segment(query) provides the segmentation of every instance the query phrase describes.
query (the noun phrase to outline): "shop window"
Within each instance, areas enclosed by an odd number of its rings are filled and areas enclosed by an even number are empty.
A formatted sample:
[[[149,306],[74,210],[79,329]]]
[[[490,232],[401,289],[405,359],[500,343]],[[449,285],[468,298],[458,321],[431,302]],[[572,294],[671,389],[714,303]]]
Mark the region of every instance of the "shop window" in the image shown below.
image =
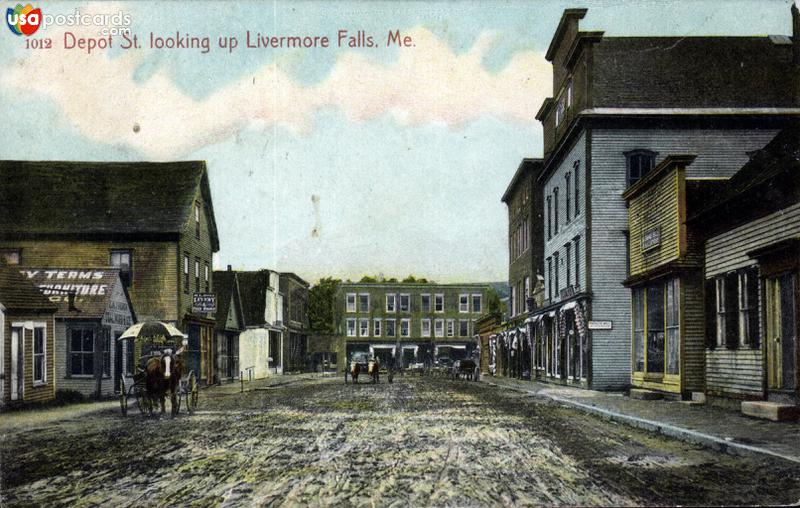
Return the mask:
[[[649,286],[646,290],[646,310],[647,320],[646,324],[647,336],[646,364],[647,372],[652,373],[664,373],[664,356],[665,334],[664,326],[665,322],[664,317],[665,312],[664,303],[664,286],[660,284]]]
[[[130,287],[132,282],[132,254],[131,250],[123,249],[118,250],[112,250],[110,253],[110,265],[119,270],[120,279],[125,287]]]
[[[624,154],[627,161],[627,176],[628,186],[632,185],[642,178],[654,168],[655,164],[655,160],[657,153],[647,150],[633,150]]]
[[[709,341],[710,346],[734,348],[748,346],[756,349],[760,347],[759,300],[759,281],[757,268],[751,267],[746,269],[728,273],[713,280],[707,286],[707,302],[713,302],[715,319],[707,323],[707,334],[715,340]]]
[[[679,319],[680,311],[680,291],[678,279],[671,279],[666,284],[666,329],[667,351],[666,359],[667,363],[666,370],[666,374],[678,374],[680,370],[680,323]]]
[[[634,358],[634,371],[639,372],[644,372],[644,345],[645,323],[645,304],[644,289],[640,288],[633,291],[633,297],[634,331],[633,338],[634,342],[633,346]]]
[[[749,346],[756,349],[760,347],[759,304],[759,281],[757,268],[750,268],[739,273],[739,346]]]

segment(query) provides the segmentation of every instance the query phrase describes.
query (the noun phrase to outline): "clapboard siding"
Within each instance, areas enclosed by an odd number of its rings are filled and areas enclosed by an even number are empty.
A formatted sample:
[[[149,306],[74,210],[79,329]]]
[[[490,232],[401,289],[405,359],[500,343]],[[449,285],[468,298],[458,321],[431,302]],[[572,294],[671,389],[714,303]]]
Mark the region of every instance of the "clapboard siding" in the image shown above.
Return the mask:
[[[625,152],[637,149],[647,149],[657,152],[656,165],[670,154],[694,154],[696,159],[686,170],[686,178],[729,177],[748,161],[746,152],[761,148],[776,134],[776,130],[678,129],[595,129],[591,131],[591,243],[590,278],[593,297],[591,318],[597,320],[613,320],[613,330],[592,332],[592,385],[597,388],[626,386],[630,378],[630,292],[620,284],[627,277],[626,254],[627,207],[621,196],[627,185]]]
[[[789,207],[726,232],[710,239],[706,243],[706,277],[711,277],[748,266],[757,263],[753,259],[747,256],[747,252],[797,236],[800,232],[800,203]]]
[[[704,332],[705,322],[703,291],[703,279],[699,269],[695,273],[687,274],[682,277],[681,284],[683,305],[682,310],[682,339],[683,355],[681,369],[683,381],[682,391],[703,391],[705,378],[704,374],[705,368],[705,336]]]
[[[577,255],[580,269],[578,285],[585,289],[586,259],[586,212],[585,208],[586,176],[586,134],[584,133],[577,140],[567,155],[558,167],[547,180],[543,188],[544,217],[545,256],[544,268],[545,284],[545,298],[552,294],[552,302],[560,301],[559,291],[571,284],[575,285],[575,256],[573,239],[580,236],[580,251]],[[548,196],[552,196],[554,187],[559,187],[558,233],[553,235],[551,239],[547,240],[548,222],[546,201]],[[547,269],[547,258],[552,258],[557,251],[559,255],[559,284],[550,291]],[[576,163],[580,164],[580,175],[579,179],[580,195],[580,213],[574,217],[575,196],[574,191],[574,167]],[[571,176],[571,194],[570,198],[571,216],[570,222],[566,224],[565,176],[568,172]],[[570,271],[570,280],[566,281],[566,264],[565,248],[566,244],[571,244],[573,250]]]
[[[631,276],[644,273],[670,261],[677,259],[679,255],[679,201],[680,197],[678,192],[681,175],[677,169],[673,169],[659,181],[653,184],[639,195],[631,198],[629,206],[630,248],[630,268]],[[660,235],[660,243],[656,246],[644,251],[642,242],[645,233],[652,228],[658,228]]]
[[[762,398],[764,393],[763,382],[764,377],[763,362],[763,355],[761,349],[734,349],[718,348],[713,350],[706,350],[706,391],[711,395],[746,398]]]
[[[4,321],[4,328],[2,336],[4,343],[4,370],[6,376],[0,401],[10,402],[11,388],[11,329],[14,324],[22,324],[28,322],[39,324],[44,323],[46,328],[45,337],[45,383],[34,386],[33,379],[33,330],[23,329],[24,338],[19,347],[23,347],[23,380],[22,401],[26,403],[35,403],[46,402],[54,399],[56,382],[55,378],[54,359],[55,346],[54,335],[55,325],[52,314],[22,314],[6,311]]]

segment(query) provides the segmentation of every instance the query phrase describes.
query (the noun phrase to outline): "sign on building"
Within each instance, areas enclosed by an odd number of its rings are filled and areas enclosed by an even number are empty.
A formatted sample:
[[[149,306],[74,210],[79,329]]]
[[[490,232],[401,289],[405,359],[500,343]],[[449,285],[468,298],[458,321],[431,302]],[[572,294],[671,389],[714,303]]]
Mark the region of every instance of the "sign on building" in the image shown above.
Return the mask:
[[[216,294],[212,293],[194,293],[192,300],[192,313],[214,313],[217,309]]]
[[[641,242],[643,251],[657,247],[660,245],[661,236],[659,227],[652,227],[644,232]]]
[[[593,330],[611,330],[613,326],[613,322],[609,320],[607,321],[588,321],[588,329]]]

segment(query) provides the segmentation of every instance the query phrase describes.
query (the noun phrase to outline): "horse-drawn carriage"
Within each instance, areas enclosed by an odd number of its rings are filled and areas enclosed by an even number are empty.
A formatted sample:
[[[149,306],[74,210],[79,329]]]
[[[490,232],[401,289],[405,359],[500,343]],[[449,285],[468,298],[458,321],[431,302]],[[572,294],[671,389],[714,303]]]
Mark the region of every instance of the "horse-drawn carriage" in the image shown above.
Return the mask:
[[[127,414],[129,399],[134,398],[141,415],[153,415],[155,408],[160,403],[161,413],[165,413],[165,400],[168,393],[171,401],[171,413],[174,417],[179,413],[181,405],[185,402],[186,410],[191,414],[196,409],[198,394],[198,383],[194,371],[189,371],[188,375],[184,375],[185,367],[184,352],[188,343],[186,335],[171,325],[155,321],[134,324],[119,337],[117,341],[133,341],[133,347],[127,349],[133,353],[133,363],[135,370],[132,383],[122,374],[120,388],[120,402],[123,416]]]
[[[344,378],[346,385],[348,382],[348,375],[354,384],[358,384],[358,379],[361,373],[363,373],[369,376],[373,384],[379,383],[379,379],[381,370],[381,366],[378,358],[366,352],[358,351],[352,353],[349,361],[345,367]],[[393,372],[390,368],[388,371],[388,380],[391,384],[393,380]]]
[[[478,362],[472,358],[463,359],[454,361],[451,368],[451,378],[455,380],[462,379],[473,381],[477,381],[479,377],[479,369]]]

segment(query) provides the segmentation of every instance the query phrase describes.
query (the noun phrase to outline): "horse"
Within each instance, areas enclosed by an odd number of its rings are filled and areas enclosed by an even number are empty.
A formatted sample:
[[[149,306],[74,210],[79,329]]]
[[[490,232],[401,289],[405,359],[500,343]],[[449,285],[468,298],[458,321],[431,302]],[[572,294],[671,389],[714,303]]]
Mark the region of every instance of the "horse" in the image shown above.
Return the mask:
[[[361,368],[359,363],[357,362],[352,362],[351,365],[351,372],[350,372],[353,383],[358,383],[358,377],[360,373]]]
[[[380,364],[376,359],[375,361],[370,361],[368,365],[368,375],[370,376],[372,384],[379,383],[379,374]]]
[[[179,388],[179,383],[184,371],[184,365],[182,355],[182,350],[173,355],[171,350],[167,350],[161,355],[152,356],[145,364],[146,380],[146,392],[150,402],[149,409],[151,416],[156,402],[160,402],[161,414],[165,414],[165,398],[169,390],[172,407],[172,416],[176,415],[179,409],[177,395]]]

